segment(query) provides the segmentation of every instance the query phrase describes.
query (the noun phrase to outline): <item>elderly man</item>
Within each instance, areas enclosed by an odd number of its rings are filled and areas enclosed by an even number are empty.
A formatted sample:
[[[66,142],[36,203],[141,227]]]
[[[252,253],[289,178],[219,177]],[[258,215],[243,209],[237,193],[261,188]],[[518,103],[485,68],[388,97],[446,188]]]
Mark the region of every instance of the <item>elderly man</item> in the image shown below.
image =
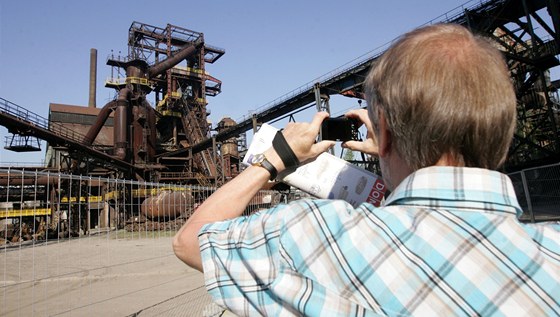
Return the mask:
[[[392,192],[380,208],[365,203],[356,208],[341,200],[300,200],[246,217],[239,217],[253,196],[269,178],[295,164],[313,159],[333,145],[332,141],[315,142],[321,122],[329,115],[319,112],[310,123],[288,124],[279,138],[285,146],[274,146],[263,153],[265,160],[248,168],[206,200],[177,234],[173,245],[177,256],[187,264],[204,272],[207,289],[217,303],[240,315],[271,315],[348,316],[381,315],[397,316],[420,315],[544,316],[560,314],[560,229],[558,224],[521,224],[516,217],[522,213],[509,178],[496,170],[505,160],[515,127],[516,98],[504,60],[491,43],[456,25],[434,25],[413,31],[400,38],[376,63],[365,81],[368,109],[349,112],[347,116],[361,119],[368,129],[368,137],[364,142],[349,141],[343,146],[379,156],[384,181]]]

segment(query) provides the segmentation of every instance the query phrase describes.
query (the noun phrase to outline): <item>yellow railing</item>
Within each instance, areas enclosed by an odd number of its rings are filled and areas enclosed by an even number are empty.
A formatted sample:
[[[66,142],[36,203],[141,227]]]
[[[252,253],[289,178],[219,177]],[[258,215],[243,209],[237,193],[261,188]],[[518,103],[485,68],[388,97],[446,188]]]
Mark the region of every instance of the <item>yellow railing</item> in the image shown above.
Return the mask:
[[[81,197],[80,198],[80,202],[101,202],[103,201],[103,197],[101,196],[83,196]],[[62,197],[60,202],[62,203],[75,202],[77,201],[77,197],[71,197],[70,199],[67,197]]]
[[[147,86],[149,82],[148,83],[148,79],[144,78],[132,77],[127,77],[126,79],[126,83],[136,84],[145,85]]]
[[[192,191],[192,189],[188,188],[172,186],[166,187],[153,188],[149,189],[138,189],[132,190],[132,197],[138,197],[153,196],[165,191]],[[112,191],[105,194],[103,200],[103,196],[84,196],[80,197],[80,202],[83,203],[88,202],[93,203],[97,203],[118,198],[118,191]],[[77,197],[71,197],[69,198],[65,196],[60,199],[60,203],[73,203],[77,202]]]
[[[180,71],[183,71],[187,73],[187,74],[192,73],[200,74],[200,75],[204,74],[208,74],[208,72],[202,70],[202,69],[187,67],[179,66],[175,66],[174,68]]]
[[[51,208],[31,208],[29,209],[6,209],[0,210],[0,218],[10,218],[24,216],[34,216],[51,215]]]
[[[114,78],[110,77],[106,79],[105,83],[108,84],[115,85],[136,84],[142,85],[149,86],[149,83],[148,79],[144,78],[134,77],[126,77]]]
[[[160,112],[162,116],[166,116],[181,117],[181,113],[179,112],[177,112],[169,110],[164,110],[160,111]]]
[[[182,97],[182,93],[180,92],[174,91],[176,92],[171,92],[170,95],[171,98],[180,98]]]
[[[171,99],[179,99],[183,96],[181,92],[171,92],[167,94],[166,94],[164,98],[157,103],[156,109],[158,109],[163,115],[174,116],[180,117],[181,116],[179,112],[172,112],[164,110],[159,110],[161,109],[165,106],[168,100],[168,96]]]

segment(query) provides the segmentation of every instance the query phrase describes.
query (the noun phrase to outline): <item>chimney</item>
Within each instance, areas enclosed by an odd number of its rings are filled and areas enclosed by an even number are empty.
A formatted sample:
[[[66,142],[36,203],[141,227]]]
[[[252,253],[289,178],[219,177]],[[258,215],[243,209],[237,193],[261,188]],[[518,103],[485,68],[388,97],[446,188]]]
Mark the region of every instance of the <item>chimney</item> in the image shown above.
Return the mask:
[[[96,108],[96,88],[97,66],[97,51],[94,47],[90,51],[90,68],[89,91],[89,99],[88,106],[92,108]]]

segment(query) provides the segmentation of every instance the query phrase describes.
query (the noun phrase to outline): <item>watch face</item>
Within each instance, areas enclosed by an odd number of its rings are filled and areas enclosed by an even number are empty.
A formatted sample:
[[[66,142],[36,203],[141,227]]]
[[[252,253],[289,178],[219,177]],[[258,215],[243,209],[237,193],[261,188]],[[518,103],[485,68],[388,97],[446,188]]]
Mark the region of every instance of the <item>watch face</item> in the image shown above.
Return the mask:
[[[264,157],[265,158],[263,154],[256,154],[252,156],[250,160],[250,164],[254,165],[259,164],[260,164],[264,161]]]

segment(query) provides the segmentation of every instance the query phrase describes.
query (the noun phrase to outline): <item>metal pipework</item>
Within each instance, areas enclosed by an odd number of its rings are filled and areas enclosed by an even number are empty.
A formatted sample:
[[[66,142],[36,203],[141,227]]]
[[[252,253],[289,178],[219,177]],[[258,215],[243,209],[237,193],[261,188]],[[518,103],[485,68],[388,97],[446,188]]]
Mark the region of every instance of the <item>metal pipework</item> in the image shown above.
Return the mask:
[[[169,56],[168,58],[152,66],[148,70],[148,78],[153,78],[158,75],[173,67],[183,60],[189,57],[195,53],[197,49],[199,49],[204,43],[196,43],[198,44],[189,45],[183,48],[178,52],[174,55]]]
[[[127,153],[127,147],[128,143],[127,140],[128,118],[128,98],[132,91],[128,88],[122,88],[119,92],[116,102],[116,109],[114,119],[114,156],[121,160],[125,160]]]
[[[86,145],[91,145],[101,130],[101,129],[110,115],[110,114],[115,108],[117,104],[114,100],[108,103],[103,107],[99,113],[95,122],[90,128],[87,133],[82,143]]]
[[[13,186],[36,185],[47,185],[49,184],[54,185],[58,184],[59,180],[57,177],[42,176],[34,178],[22,178],[22,176],[14,174],[15,175],[6,175],[0,176],[0,186]]]
[[[185,213],[189,212],[188,208],[192,203],[192,194],[185,192],[164,191],[156,196],[146,198],[141,205],[141,213],[149,219],[173,219],[181,215],[181,213]]]

